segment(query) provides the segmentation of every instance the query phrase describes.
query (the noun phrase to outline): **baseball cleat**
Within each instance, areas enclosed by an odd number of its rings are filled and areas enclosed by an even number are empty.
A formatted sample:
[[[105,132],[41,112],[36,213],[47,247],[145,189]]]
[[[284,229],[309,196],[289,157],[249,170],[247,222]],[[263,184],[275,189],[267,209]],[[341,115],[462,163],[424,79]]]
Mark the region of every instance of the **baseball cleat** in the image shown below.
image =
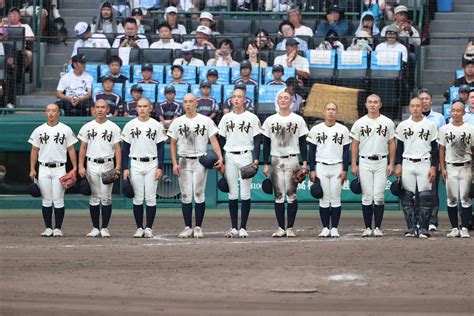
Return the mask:
[[[147,227],[144,232],[144,238],[152,238],[154,237],[153,232],[153,230],[152,229]]]
[[[326,227],[324,227],[318,236],[319,237],[323,238],[330,237],[331,235],[331,231]]]
[[[405,232],[405,237],[415,237],[415,234],[411,232],[407,232],[406,234]]]
[[[226,232],[225,237],[228,238],[237,238],[239,237],[239,233],[237,229],[235,228],[231,228],[230,230]]]
[[[203,233],[201,227],[197,226],[194,229],[193,236],[194,234],[194,238],[203,238]]]
[[[451,238],[461,237],[460,236],[460,232],[458,228],[453,228],[451,232],[446,235],[446,237]]]
[[[297,237],[296,236],[296,235],[294,231],[293,232],[293,228],[287,228],[286,231],[286,237],[291,238]]]
[[[189,238],[193,236],[193,229],[188,226],[187,225],[181,233],[179,233],[178,238]]]
[[[60,230],[62,229],[55,228],[53,231],[53,236],[56,237],[62,237],[63,235],[62,231]]]
[[[420,233],[418,236],[419,238],[423,238],[426,239],[430,237],[429,234],[424,233]]]
[[[331,228],[330,232],[330,236],[336,238],[340,237],[340,235],[337,228],[333,227],[334,228]]]
[[[272,234],[272,237],[277,238],[281,237],[285,237],[286,235],[286,231],[280,227]]]
[[[383,237],[384,235],[381,229],[377,227],[376,227],[373,232],[373,235],[376,237]]]
[[[470,238],[470,235],[467,228],[465,227],[463,227],[460,231],[460,237],[463,238]]]
[[[369,227],[367,227],[363,232],[361,236],[364,237],[370,237],[372,234],[372,229]]]
[[[105,238],[110,238],[111,236],[109,232],[108,228],[102,228],[100,232],[101,236]]]
[[[437,226],[433,224],[430,224],[428,230],[431,231],[437,231]]]
[[[247,229],[241,228],[239,231],[239,237],[241,238],[245,238],[249,237],[249,235],[247,231],[245,230]]]
[[[133,238],[140,238],[144,237],[144,232],[143,228],[139,227],[141,228],[138,228],[133,236]]]
[[[50,228],[46,228],[44,232],[42,233],[41,234],[42,237],[49,237],[53,236],[53,230]]]
[[[94,227],[86,236],[87,237],[96,237],[100,236],[100,232],[99,229],[98,229]]]

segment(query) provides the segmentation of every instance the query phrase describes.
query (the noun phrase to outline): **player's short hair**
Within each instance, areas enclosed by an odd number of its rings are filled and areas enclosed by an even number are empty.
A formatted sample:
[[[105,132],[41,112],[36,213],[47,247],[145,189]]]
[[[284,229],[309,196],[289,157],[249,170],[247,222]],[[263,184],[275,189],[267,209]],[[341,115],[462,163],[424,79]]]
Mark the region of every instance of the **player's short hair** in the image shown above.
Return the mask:
[[[295,29],[295,28],[293,24],[293,22],[292,24],[289,20],[285,20],[281,22],[279,26],[279,32],[283,33],[282,32],[282,27],[286,25],[289,25],[294,31]]]
[[[366,101],[370,98],[377,98],[381,104],[382,102],[382,101],[379,95],[375,94],[373,94],[369,95],[366,99]]]
[[[59,111],[61,110],[61,106],[57,103],[48,103],[45,107],[45,111],[49,105],[53,105],[57,107]]]
[[[125,18],[124,25],[128,23],[135,24],[133,25],[137,26],[137,23],[135,18],[130,17],[126,19]]]
[[[171,26],[166,22],[162,22],[164,23],[159,24],[157,28],[159,30],[164,27],[168,28],[171,32],[172,29]]]
[[[452,104],[451,109],[457,104],[460,104],[463,110],[465,111],[465,106],[463,102],[459,101],[456,101]]]
[[[429,90],[425,88],[422,88],[418,90],[417,95],[418,97],[422,94],[424,93],[429,95],[432,100],[432,94]]]
[[[471,93],[474,93],[474,89],[472,89],[468,92],[468,96],[470,96]]]
[[[422,103],[422,101],[419,97],[415,96],[416,97],[411,98],[409,102],[410,105],[413,101],[417,101],[421,103]]]
[[[104,103],[108,108],[109,106],[108,102],[103,99],[100,99],[98,100],[94,103],[92,103],[93,108],[94,107],[99,103]]]
[[[108,65],[114,62],[118,62],[120,65],[121,67],[123,63],[121,58],[120,57],[116,55],[114,55],[110,56],[107,60],[107,65]]]
[[[333,105],[336,107],[336,111],[338,111],[338,105],[334,102],[329,102],[325,104],[323,108],[325,111],[327,107],[327,106],[332,104]]]

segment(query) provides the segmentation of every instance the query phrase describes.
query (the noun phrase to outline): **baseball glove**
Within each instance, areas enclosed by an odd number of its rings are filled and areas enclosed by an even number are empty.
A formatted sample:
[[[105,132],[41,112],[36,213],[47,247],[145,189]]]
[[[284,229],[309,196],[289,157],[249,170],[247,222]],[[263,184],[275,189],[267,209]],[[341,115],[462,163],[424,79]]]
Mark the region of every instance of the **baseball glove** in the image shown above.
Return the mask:
[[[240,169],[241,177],[243,180],[252,178],[257,174],[258,168],[255,164],[252,163],[241,167]]]
[[[61,184],[66,190],[70,188],[76,184],[76,172],[72,170],[66,174],[59,179],[59,180]]]
[[[109,184],[113,183],[117,178],[116,172],[115,169],[112,169],[105,172],[102,172],[101,177],[102,179],[102,183],[106,185]]]
[[[308,174],[308,173],[307,169],[303,168],[301,168],[299,169],[294,171],[293,174],[293,180],[297,183],[302,183],[306,178]]]

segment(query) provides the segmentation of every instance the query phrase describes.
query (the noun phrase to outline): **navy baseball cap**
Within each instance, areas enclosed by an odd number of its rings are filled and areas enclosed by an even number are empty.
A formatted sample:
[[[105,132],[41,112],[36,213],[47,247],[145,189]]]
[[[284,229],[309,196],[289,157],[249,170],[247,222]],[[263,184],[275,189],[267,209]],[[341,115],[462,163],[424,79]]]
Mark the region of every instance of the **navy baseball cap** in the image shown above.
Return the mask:
[[[129,179],[123,181],[123,185],[122,190],[123,195],[128,198],[133,198],[134,196],[134,192],[133,187],[131,184]]]
[[[207,80],[203,80],[200,84],[200,88],[205,87],[210,87],[212,86],[210,82]]]
[[[153,65],[149,63],[144,63],[146,64],[142,65],[142,71],[147,71],[145,70],[152,71],[153,71]]]
[[[470,90],[470,86],[465,84],[464,84],[460,86],[458,92],[459,93],[468,93]]]
[[[114,82],[114,78],[110,75],[107,75],[101,78],[101,82],[104,83],[105,81],[110,80],[113,82]]]
[[[29,185],[27,189],[29,194],[33,197],[41,197],[41,192],[39,187],[35,181]]]
[[[215,69],[214,68],[210,69],[207,73],[207,76],[214,76],[218,77],[218,71]]]
[[[133,91],[139,92],[143,92],[143,88],[142,86],[138,84],[134,84],[131,88],[131,92],[135,92]]]
[[[175,71],[173,70],[177,68],[182,72],[184,72],[184,70],[182,66],[180,65],[174,65],[171,67],[171,71]]]
[[[234,90],[240,89],[241,90],[246,90],[246,85],[243,83],[238,83],[234,85]]]
[[[358,177],[350,182],[350,190],[355,194],[361,194],[362,192],[362,190],[361,185]]]
[[[247,68],[252,69],[252,65],[250,61],[249,60],[245,60],[243,61],[242,61],[240,65],[240,69]]]
[[[74,63],[78,62],[83,64],[86,63],[86,59],[85,55],[81,54],[78,54],[74,55],[71,59],[72,63]]]
[[[288,79],[287,77],[286,84],[288,86],[297,86],[298,83],[296,78],[294,77],[289,77]]]
[[[265,193],[270,195],[273,194],[273,186],[271,181],[270,178],[266,178],[262,183],[262,191]]]
[[[217,186],[220,191],[226,193],[228,193],[229,192],[229,188],[228,183],[225,177],[222,177],[218,182]]]
[[[310,192],[313,197],[317,199],[321,199],[323,196],[323,192],[319,178],[316,178],[315,181],[310,188]]]
[[[133,16],[138,15],[143,16],[143,12],[141,8],[134,8],[132,11],[131,16]]]
[[[78,187],[78,192],[86,196],[90,196],[91,194],[91,188],[89,183],[87,179],[88,178],[84,178],[79,182]]]
[[[165,85],[164,91],[165,95],[167,93],[176,93],[175,87],[172,85],[167,85],[166,87]]]
[[[299,42],[294,38],[289,38],[287,39],[286,40],[285,46],[286,44],[286,46],[289,45],[297,45],[295,46],[299,45]]]
[[[284,73],[284,68],[281,64],[277,64],[273,66],[272,71],[272,72],[276,72],[279,71],[283,73]]]

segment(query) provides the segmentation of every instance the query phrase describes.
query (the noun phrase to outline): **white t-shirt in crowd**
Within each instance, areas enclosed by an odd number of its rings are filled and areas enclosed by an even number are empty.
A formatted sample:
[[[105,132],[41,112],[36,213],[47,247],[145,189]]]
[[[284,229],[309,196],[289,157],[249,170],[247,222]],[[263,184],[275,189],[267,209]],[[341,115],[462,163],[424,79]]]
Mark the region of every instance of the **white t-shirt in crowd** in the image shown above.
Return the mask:
[[[65,96],[74,96],[81,97],[87,95],[88,91],[92,91],[92,85],[93,79],[91,75],[85,72],[84,72],[79,76],[74,75],[74,70],[71,71],[63,75],[58,83],[57,90],[61,91],[65,91]]]

